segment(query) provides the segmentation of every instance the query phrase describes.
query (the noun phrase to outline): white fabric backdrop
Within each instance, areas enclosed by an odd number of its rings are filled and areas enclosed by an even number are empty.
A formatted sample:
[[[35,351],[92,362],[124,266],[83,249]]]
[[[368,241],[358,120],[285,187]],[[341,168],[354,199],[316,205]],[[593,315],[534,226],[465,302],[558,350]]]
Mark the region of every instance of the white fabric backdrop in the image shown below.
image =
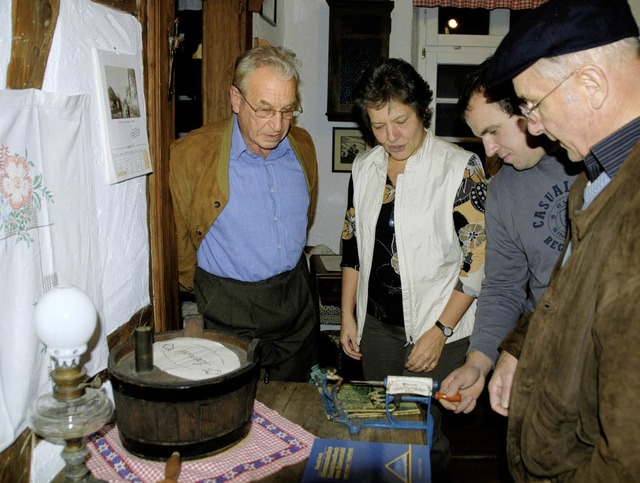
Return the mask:
[[[150,303],[149,270],[150,257],[146,190],[148,177],[142,176],[113,185],[108,184],[106,173],[106,149],[103,135],[107,127],[100,114],[98,104],[100,97],[97,73],[94,63],[94,49],[136,55],[138,59],[138,69],[143,75],[142,52],[142,28],[135,16],[86,0],[61,0],[59,16],[48,59],[42,89],[46,91],[69,95],[90,94],[91,156],[86,160],[94,166],[94,179],[97,211],[91,216],[97,219],[99,233],[99,253],[103,276],[102,293],[104,305],[100,314],[109,334],[128,321],[137,311]]]
[[[32,314],[39,297],[57,282],[74,285],[85,291],[100,311],[102,304],[102,276],[98,253],[98,231],[95,215],[94,171],[89,154],[90,138],[88,118],[88,96],[66,96],[31,90],[0,90],[0,264],[2,271],[0,282],[0,451],[9,446],[24,429],[27,407],[36,396],[52,390],[47,374],[50,362],[33,329]],[[92,358],[102,360],[107,357],[104,324],[100,324],[91,346],[99,345]]]

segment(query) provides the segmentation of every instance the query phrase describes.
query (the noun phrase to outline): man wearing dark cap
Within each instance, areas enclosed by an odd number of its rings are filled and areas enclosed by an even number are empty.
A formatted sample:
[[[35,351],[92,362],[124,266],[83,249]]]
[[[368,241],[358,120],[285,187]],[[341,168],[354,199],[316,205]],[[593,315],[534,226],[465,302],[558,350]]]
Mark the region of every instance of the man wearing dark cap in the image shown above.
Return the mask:
[[[489,87],[511,80],[518,96],[524,101],[519,108],[529,121],[528,130],[559,141],[573,161],[584,160],[587,173],[579,176],[569,195],[570,228],[566,247],[551,283],[532,315],[523,317],[514,331],[501,343],[502,353],[489,386],[492,408],[508,417],[507,451],[510,469],[516,481],[552,480],[585,482],[636,481],[640,480],[640,349],[640,44],[638,28],[626,0],[550,0],[517,23],[499,46],[488,70]]]

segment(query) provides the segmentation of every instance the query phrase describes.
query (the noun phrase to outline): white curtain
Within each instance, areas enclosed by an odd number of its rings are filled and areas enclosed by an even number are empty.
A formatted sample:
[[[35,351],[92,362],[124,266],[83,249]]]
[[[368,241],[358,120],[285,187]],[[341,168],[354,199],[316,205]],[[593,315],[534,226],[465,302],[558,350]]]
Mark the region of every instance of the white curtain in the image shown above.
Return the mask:
[[[26,427],[26,413],[31,401],[41,394],[51,391],[51,384],[48,378],[49,360],[33,329],[32,314],[39,297],[56,283],[75,285],[89,295],[98,310],[102,307],[101,292],[102,275],[99,263],[93,163],[91,163],[88,100],[87,95],[67,96],[29,89],[25,90],[0,90],[0,264],[2,275],[0,279],[0,452],[10,445]],[[97,346],[101,361],[106,357],[106,337],[103,329],[98,329],[90,346]]]

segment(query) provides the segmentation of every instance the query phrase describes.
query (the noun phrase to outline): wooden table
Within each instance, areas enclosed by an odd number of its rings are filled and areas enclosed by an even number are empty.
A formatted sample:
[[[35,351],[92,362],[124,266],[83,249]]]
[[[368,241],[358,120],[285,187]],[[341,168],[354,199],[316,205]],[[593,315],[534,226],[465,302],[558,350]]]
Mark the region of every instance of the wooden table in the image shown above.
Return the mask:
[[[413,430],[364,428],[356,435],[351,434],[348,427],[344,424],[330,421],[327,417],[316,386],[310,383],[271,381],[267,384],[258,382],[256,399],[289,420],[299,425],[317,437],[336,439],[419,444],[425,444],[425,432],[421,430]],[[300,481],[303,474],[307,460],[297,464],[285,467],[277,473],[261,480],[268,483],[292,483]],[[64,479],[62,470],[51,483],[62,483]]]
[[[327,417],[319,395],[317,387],[309,383],[299,383],[271,381],[267,384],[260,382],[258,386],[256,399],[316,436],[323,438],[419,444],[425,444],[425,433],[421,430],[387,429],[364,428],[356,435],[350,434],[349,429],[346,425],[330,421]],[[286,467],[278,473],[259,481],[274,483],[300,481],[306,464],[306,460],[298,464]]]

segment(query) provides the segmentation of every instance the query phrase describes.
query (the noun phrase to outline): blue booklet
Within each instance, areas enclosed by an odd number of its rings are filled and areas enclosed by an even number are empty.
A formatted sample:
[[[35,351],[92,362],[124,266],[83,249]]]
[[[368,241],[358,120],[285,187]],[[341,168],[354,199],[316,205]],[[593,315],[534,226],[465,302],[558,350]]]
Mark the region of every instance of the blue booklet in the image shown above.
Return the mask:
[[[373,482],[406,483],[431,482],[429,449],[426,445],[355,441],[317,438],[314,442],[302,479],[302,483],[323,482],[355,482],[362,483]]]

